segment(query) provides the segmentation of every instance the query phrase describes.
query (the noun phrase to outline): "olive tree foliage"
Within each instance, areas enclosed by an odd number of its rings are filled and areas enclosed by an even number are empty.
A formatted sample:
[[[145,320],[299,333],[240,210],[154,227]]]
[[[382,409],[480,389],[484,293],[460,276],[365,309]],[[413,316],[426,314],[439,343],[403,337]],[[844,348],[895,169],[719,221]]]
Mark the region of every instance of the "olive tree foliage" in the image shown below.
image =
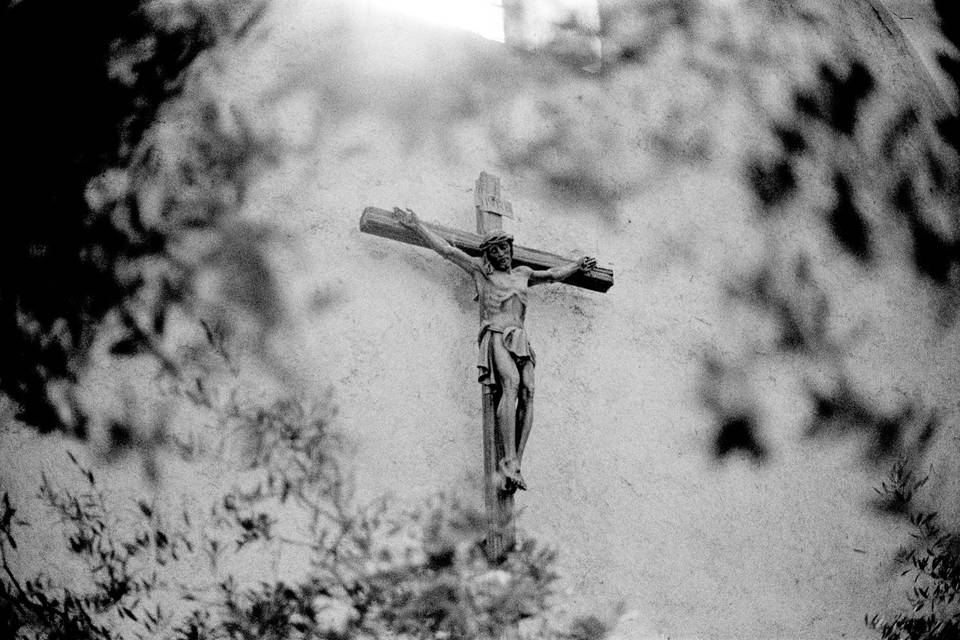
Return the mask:
[[[271,279],[256,243],[260,230],[230,218],[242,203],[249,179],[276,156],[276,144],[248,127],[242,114],[225,108],[212,89],[223,58],[253,32],[267,4],[216,0],[132,0],[64,3],[41,0],[7,0],[0,11],[0,62],[5,92],[0,118],[8,167],[1,180],[10,223],[0,239],[0,352],[0,392],[13,403],[17,419],[43,433],[57,431],[83,439],[89,437],[89,415],[75,396],[75,387],[98,348],[117,358],[148,353],[172,374],[177,366],[163,347],[170,317],[178,309],[195,318],[199,310],[195,288],[197,275],[209,271],[227,273],[236,285],[234,299],[261,323],[274,322],[277,313]],[[117,442],[129,440],[129,425],[116,424]],[[171,144],[170,128],[177,130],[176,142]]]
[[[876,489],[884,503],[893,506],[908,517],[911,528],[910,543],[901,548],[897,560],[903,567],[901,575],[909,579],[906,611],[869,615],[865,617],[866,623],[879,632],[883,640],[944,640],[957,637],[960,632],[960,536],[951,522],[945,523],[938,513],[917,503],[914,497],[929,480],[929,476],[917,477],[905,459],[893,464],[887,479]]]
[[[6,637],[61,638],[369,638],[401,635],[414,638],[497,638],[525,618],[543,638],[596,638],[607,628],[593,618],[575,620],[570,632],[554,628],[547,620],[556,554],[528,539],[511,551],[501,563],[488,563],[481,544],[487,526],[483,516],[441,495],[413,509],[398,510],[382,499],[363,506],[353,499],[350,477],[337,453],[341,448],[331,430],[329,408],[285,397],[266,405],[220,387],[177,389],[210,423],[207,433],[221,442],[241,442],[227,458],[240,469],[223,491],[173,510],[143,496],[122,509],[113,504],[98,475],[70,452],[74,477],[61,485],[43,476],[38,496],[63,523],[69,563],[79,566],[81,579],[70,580],[63,566],[35,573],[17,564],[16,550],[32,524],[21,517],[5,491],[0,506],[0,628]],[[282,576],[269,570],[263,558],[295,555],[297,570]],[[184,443],[194,457],[208,457],[195,444]],[[246,578],[251,566],[257,566],[256,579]]]
[[[523,621],[530,637],[563,640],[593,640],[606,634],[610,624],[593,616],[575,618],[562,628],[553,609],[556,552],[527,537],[497,562],[488,561],[483,545],[488,529],[485,516],[450,496],[436,495],[411,508],[384,498],[362,504],[354,495],[349,453],[334,428],[335,414],[328,399],[312,400],[280,394],[265,399],[263,390],[244,385],[227,351],[218,343],[205,352],[205,358],[181,365],[181,380],[167,391],[194,411],[190,437],[171,435],[165,444],[197,474],[204,468],[228,471],[217,485],[170,499],[170,490],[137,494],[118,489],[78,456],[67,451],[69,471],[58,480],[43,475],[38,479],[40,508],[33,504],[27,517],[0,486],[0,631],[5,637],[82,639],[157,638],[187,639],[210,638],[501,638]],[[18,550],[29,541],[31,529],[53,514],[62,526],[65,551],[40,562],[27,563]],[[272,565],[278,558],[286,560],[282,569]]]

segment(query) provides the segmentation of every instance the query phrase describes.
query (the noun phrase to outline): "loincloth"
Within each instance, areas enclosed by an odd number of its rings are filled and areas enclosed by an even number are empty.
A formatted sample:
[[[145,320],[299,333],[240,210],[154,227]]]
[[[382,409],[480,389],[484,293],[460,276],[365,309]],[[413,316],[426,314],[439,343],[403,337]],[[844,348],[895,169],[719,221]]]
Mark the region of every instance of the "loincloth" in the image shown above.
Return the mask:
[[[487,326],[482,329],[479,337],[478,372],[478,382],[484,385],[497,386],[495,363],[493,351],[495,334],[501,334],[504,346],[520,367],[524,359],[528,359],[532,364],[536,364],[535,353],[523,328],[519,327],[509,327],[502,329],[498,329]]]

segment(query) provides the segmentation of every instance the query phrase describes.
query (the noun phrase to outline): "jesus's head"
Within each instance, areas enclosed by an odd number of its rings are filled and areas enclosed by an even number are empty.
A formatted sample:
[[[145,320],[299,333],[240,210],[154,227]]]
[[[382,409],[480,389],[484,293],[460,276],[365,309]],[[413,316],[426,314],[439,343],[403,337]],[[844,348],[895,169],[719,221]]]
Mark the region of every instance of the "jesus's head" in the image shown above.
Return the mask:
[[[485,262],[495,269],[501,271],[508,271],[512,268],[513,248],[513,238],[510,234],[500,231],[494,231],[486,235],[479,248],[484,252]]]

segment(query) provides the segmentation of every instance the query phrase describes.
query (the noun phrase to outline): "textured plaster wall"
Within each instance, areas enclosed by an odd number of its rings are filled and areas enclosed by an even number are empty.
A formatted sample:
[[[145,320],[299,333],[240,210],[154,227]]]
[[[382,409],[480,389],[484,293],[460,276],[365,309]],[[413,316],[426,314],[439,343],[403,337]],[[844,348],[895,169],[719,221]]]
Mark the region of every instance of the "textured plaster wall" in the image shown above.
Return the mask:
[[[407,122],[374,111],[324,130],[321,150],[295,160],[261,185],[251,211],[277,222],[289,237],[289,251],[276,257],[304,301],[318,287],[333,302],[318,313],[304,313],[296,325],[298,343],[286,356],[320,385],[333,384],[339,426],[356,442],[357,476],[367,496],[390,490],[404,499],[449,489],[480,502],[479,390],[474,369],[477,316],[469,278],[430,252],[358,233],[357,220],[364,206],[412,206],[424,219],[467,230],[473,227],[472,186],[480,169],[497,173],[521,220],[504,222],[520,243],[569,255],[594,254],[616,271],[616,285],[606,296],[552,284],[532,291],[527,323],[539,357],[535,424],[524,472],[531,488],[518,499],[521,529],[560,548],[565,601],[572,612],[607,611],[619,601],[638,613],[628,633],[662,633],[670,637],[767,638],[870,637],[861,617],[883,605],[891,590],[892,555],[904,531],[865,509],[875,477],[859,466],[854,444],[801,443],[803,411],[794,379],[772,364],[753,379],[770,422],[771,463],[758,469],[741,460],[718,466],[708,455],[712,423],[697,399],[701,357],[704,352],[735,353],[769,328],[759,322],[743,327],[730,320],[720,289],[732,274],[755,263],[762,251],[737,174],[740,140],[751,137],[739,115],[720,110],[717,124],[730,135],[710,164],[692,172],[667,171],[618,203],[613,215],[559,200],[523,171],[505,167],[482,127],[499,106],[489,105],[455,123],[434,124],[422,114],[461,72],[480,92],[525,81],[507,53],[466,36],[414,30],[390,21],[357,23],[355,44],[365,57],[339,73],[363,97],[368,92],[396,104],[415,103]],[[934,396],[956,393],[952,359],[930,353],[936,329],[915,323],[926,298],[899,272],[847,292],[837,304],[840,327],[854,327],[879,303],[882,326],[858,355],[865,392],[886,407],[923,386]],[[868,49],[893,82],[911,77],[910,67],[864,12],[849,27]],[[636,113],[614,87],[602,115],[622,135],[641,135]],[[289,42],[277,55],[309,58],[314,50],[307,19],[285,32]],[[634,159],[617,154],[605,168],[613,175],[649,172],[650,159],[640,150]],[[489,77],[476,77],[475,56],[485,57]],[[535,116],[514,126],[536,128]],[[358,107],[377,103],[360,96]]]
[[[523,64],[494,42],[301,3],[288,3],[275,16],[265,45],[251,50],[224,91],[242,105],[257,104],[295,150],[252,188],[244,215],[276,225],[271,256],[291,316],[271,346],[308,392],[331,392],[338,411],[335,424],[353,444],[359,492],[367,498],[390,492],[405,501],[448,490],[481,504],[480,390],[475,381],[477,314],[469,279],[429,251],[359,233],[357,223],[364,206],[411,206],[426,220],[471,231],[474,225],[472,185],[481,169],[501,175],[504,193],[522,219],[503,223],[521,244],[572,256],[591,254],[616,271],[616,285],[605,295],[553,284],[532,290],[526,323],[538,354],[536,418],[523,472],[531,488],[518,496],[520,529],[559,548],[563,607],[574,613],[610,613],[619,602],[633,612],[622,632],[637,637],[760,639],[777,638],[873,637],[861,620],[898,595],[891,559],[905,529],[871,514],[866,507],[876,476],[858,463],[856,442],[802,442],[804,404],[785,364],[774,362],[750,377],[770,428],[765,435],[774,457],[763,467],[738,458],[720,465],[708,455],[713,425],[698,396],[703,353],[734,356],[745,348],[759,348],[772,329],[759,319],[733,316],[721,286],[761,258],[762,247],[738,173],[743,145],[752,138],[747,116],[729,106],[709,115],[719,137],[718,153],[697,169],[659,171],[643,144],[643,124],[663,114],[635,109],[613,84],[603,106],[597,129],[636,140],[634,156],[615,145],[599,170],[612,182],[633,174],[648,176],[643,188],[626,192],[612,210],[564,199],[541,185],[533,172],[503,164],[504,140],[491,141],[488,125],[504,117],[517,136],[544,125],[515,93],[529,81],[528,97],[538,90],[539,62]],[[874,340],[857,349],[857,380],[883,407],[921,391],[933,399],[956,397],[955,340],[938,338],[933,323],[916,322],[929,306],[924,291],[900,271],[841,293],[837,309],[838,330],[859,326],[879,304]],[[840,287],[850,266],[828,249],[825,285]],[[449,104],[451,89],[482,98],[459,112]],[[871,51],[897,58],[872,31]],[[573,103],[585,99],[574,82],[564,98]],[[287,557],[280,570],[296,568],[297,558]],[[792,231],[822,241],[811,228]],[[507,106],[491,99],[503,90]]]

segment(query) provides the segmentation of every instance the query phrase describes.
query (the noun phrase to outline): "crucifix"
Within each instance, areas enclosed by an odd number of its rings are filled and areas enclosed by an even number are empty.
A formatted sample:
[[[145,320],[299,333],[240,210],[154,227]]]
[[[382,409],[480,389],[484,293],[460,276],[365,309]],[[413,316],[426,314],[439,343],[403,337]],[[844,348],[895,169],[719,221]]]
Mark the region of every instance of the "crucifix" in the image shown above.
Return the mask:
[[[484,494],[487,519],[486,555],[496,562],[514,545],[513,497],[516,490],[527,488],[521,473],[522,456],[532,427],[535,356],[523,325],[526,307],[527,287],[546,282],[562,282],[603,293],[613,285],[613,271],[597,266],[593,257],[572,261],[550,253],[514,245],[512,236],[502,230],[502,216],[514,218],[511,204],[502,200],[499,177],[481,172],[475,188],[477,235],[422,222],[413,211],[395,208],[392,212],[367,206],[360,219],[360,231],[432,249],[466,271],[474,280],[480,312],[480,327],[478,369],[482,392],[484,471]]]

